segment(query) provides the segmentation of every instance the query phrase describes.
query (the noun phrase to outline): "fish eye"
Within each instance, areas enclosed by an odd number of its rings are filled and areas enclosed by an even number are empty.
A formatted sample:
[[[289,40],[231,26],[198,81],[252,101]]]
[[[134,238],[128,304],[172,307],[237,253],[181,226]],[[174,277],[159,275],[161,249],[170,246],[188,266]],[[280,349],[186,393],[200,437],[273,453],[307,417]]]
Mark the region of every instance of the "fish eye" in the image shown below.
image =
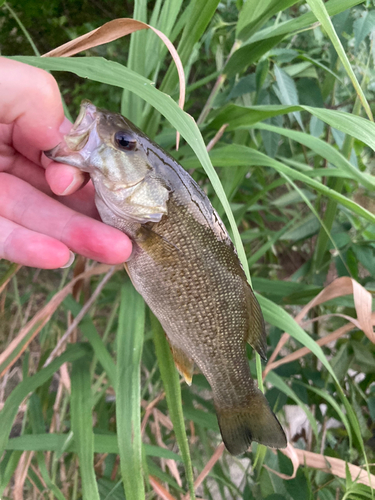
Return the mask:
[[[121,149],[127,151],[131,151],[135,149],[136,147],[136,142],[128,132],[124,131],[119,131],[115,133],[114,138],[115,144]]]

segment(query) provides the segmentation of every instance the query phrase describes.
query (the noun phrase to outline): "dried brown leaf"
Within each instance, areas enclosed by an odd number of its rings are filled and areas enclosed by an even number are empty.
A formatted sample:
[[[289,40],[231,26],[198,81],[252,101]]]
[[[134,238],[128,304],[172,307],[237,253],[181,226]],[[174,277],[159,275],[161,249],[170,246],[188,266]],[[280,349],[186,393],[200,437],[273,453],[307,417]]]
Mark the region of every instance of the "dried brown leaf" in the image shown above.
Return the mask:
[[[130,18],[119,18],[106,23],[100,27],[73,40],[64,44],[45,54],[41,57],[68,57],[76,54],[80,52],[115,40],[137,31],[145,29],[150,29],[158,35],[167,47],[176,65],[178,73],[180,85],[179,105],[182,110],[184,106],[186,89],[184,70],[182,63],[175,48],[169,39],[162,32],[147,24]],[[178,149],[179,139],[179,133],[177,133],[176,144],[176,149]]]
[[[312,452],[294,448],[289,444],[285,450],[279,450],[291,459],[291,448],[293,448],[293,456],[297,457],[299,465],[305,465],[312,468],[318,469],[341,478],[346,478],[346,464],[347,464],[353,481],[356,481],[372,488],[375,488],[375,475],[369,473],[365,470],[353,464],[345,462],[344,460],[339,459]],[[289,477],[291,480],[295,475],[296,470],[295,467],[295,462],[293,461],[294,470],[293,475]],[[271,471],[279,475],[281,475],[275,471]],[[288,479],[288,476],[284,477],[284,479]]]

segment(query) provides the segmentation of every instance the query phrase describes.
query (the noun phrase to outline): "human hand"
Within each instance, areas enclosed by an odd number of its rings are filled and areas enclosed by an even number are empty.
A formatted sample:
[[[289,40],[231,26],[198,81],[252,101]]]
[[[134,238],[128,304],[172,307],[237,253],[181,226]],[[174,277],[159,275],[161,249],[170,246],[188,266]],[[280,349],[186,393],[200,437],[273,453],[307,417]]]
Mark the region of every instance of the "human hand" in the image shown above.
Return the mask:
[[[28,266],[48,269],[62,267],[72,263],[72,251],[107,264],[117,264],[126,261],[131,253],[131,242],[125,234],[94,219],[99,219],[94,202],[94,188],[90,182],[80,189],[87,180],[86,176],[76,168],[51,161],[42,152],[57,145],[71,128],[71,124],[64,116],[60,95],[57,84],[53,77],[43,70],[0,57],[0,257]]]

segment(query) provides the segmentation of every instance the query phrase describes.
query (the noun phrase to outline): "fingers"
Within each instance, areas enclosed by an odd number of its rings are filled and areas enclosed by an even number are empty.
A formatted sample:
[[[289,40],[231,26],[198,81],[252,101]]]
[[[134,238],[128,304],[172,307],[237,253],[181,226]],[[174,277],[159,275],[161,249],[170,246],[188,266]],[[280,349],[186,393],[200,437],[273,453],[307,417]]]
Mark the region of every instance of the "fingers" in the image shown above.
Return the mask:
[[[130,257],[132,244],[128,237],[118,230],[76,212],[38,191],[25,182],[3,172],[0,176],[0,215],[18,225],[45,235],[61,243],[75,252],[104,263],[117,264],[125,261]]]
[[[0,123],[13,124],[13,143],[16,149],[36,164],[40,164],[40,151],[54,147],[63,138],[58,128],[64,123],[64,114],[59,91],[56,81],[49,73],[37,68],[4,58],[0,58],[1,87],[0,98]]]
[[[19,168],[17,174],[15,171],[20,165],[23,156],[34,165],[47,168],[51,163],[42,152],[57,145],[63,139],[63,135],[69,131],[72,125],[64,116],[60,93],[55,79],[45,71],[25,64],[0,57],[0,141],[2,145],[0,153],[1,161],[0,170],[10,172],[22,178],[28,175],[33,179],[33,185],[39,188],[43,185],[43,191],[47,192],[45,179],[38,173],[38,182],[31,174],[31,165],[22,165],[27,172],[23,174]],[[51,190],[58,195],[66,195],[75,192],[87,181],[86,177],[75,168],[61,165],[59,175],[49,175],[47,182],[51,181]],[[30,173],[25,167],[30,167]]]
[[[18,263],[27,266],[45,269],[50,269],[62,267],[69,262],[71,253],[66,245],[48,236],[32,231],[2,217],[0,217],[0,258],[4,258],[10,261]]]

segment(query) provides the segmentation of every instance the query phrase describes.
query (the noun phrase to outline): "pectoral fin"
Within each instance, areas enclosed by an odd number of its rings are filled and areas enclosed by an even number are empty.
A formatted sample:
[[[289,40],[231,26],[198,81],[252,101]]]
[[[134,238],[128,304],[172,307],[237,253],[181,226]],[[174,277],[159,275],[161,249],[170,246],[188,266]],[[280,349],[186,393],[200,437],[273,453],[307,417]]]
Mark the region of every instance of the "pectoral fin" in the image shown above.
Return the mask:
[[[263,317],[260,306],[250,286],[246,283],[246,287],[245,292],[248,304],[249,318],[249,324],[246,338],[245,339],[259,354],[263,360],[267,361],[266,351],[267,353],[267,348],[265,326]]]
[[[192,382],[193,373],[194,369],[194,361],[190,358],[180,349],[170,344],[171,349],[173,357],[176,367],[179,372],[184,378],[187,384],[190,386]]]

